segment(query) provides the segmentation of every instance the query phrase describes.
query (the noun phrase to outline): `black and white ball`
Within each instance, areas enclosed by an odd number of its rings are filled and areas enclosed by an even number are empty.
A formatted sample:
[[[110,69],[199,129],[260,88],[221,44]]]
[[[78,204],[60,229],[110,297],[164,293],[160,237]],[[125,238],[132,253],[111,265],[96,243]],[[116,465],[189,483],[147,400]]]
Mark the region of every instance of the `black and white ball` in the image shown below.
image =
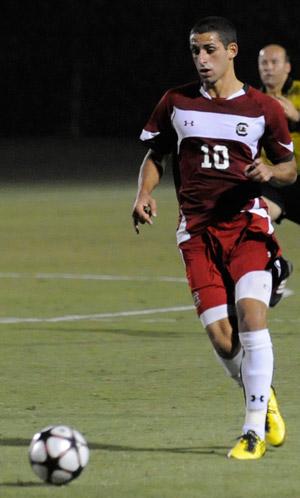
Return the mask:
[[[29,459],[33,470],[38,477],[44,481],[56,485],[63,485],[78,477],[88,462],[89,458],[89,450],[85,438],[76,430],[64,425],[50,426],[43,429],[33,436],[29,449]]]

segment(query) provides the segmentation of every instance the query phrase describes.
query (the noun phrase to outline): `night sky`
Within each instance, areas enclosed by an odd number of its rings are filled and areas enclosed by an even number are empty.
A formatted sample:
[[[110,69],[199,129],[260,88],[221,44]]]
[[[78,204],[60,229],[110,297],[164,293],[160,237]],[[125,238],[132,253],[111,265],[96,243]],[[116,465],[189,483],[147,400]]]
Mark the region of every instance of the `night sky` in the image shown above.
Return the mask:
[[[236,70],[239,78],[258,87],[257,55],[260,48],[267,43],[281,43],[289,50],[293,65],[293,76],[300,78],[300,10],[297,2],[269,1],[254,2],[228,1],[205,1],[137,0],[118,2],[103,0],[29,0],[7,0],[2,8],[1,29],[1,124],[0,133],[2,137],[71,136],[76,137],[113,136],[124,137],[138,134],[154,105],[167,88],[195,79],[196,75],[188,48],[188,32],[198,18],[208,15],[225,15],[237,25],[240,51],[236,63]]]

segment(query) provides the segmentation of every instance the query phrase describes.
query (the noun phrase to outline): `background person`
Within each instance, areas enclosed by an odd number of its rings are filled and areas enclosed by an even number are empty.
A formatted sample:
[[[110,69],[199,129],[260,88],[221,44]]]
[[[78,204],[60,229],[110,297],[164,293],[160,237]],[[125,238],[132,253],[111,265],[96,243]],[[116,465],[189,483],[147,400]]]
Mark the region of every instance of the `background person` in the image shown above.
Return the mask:
[[[299,178],[300,162],[300,81],[294,80],[291,76],[291,65],[289,57],[285,48],[277,44],[271,44],[262,48],[259,53],[258,60],[258,68],[261,81],[263,85],[261,90],[276,99],[282,107],[286,116],[294,145],[294,149],[298,172],[298,176],[296,182],[292,185],[278,189],[269,184],[263,185],[262,190],[264,196],[267,202],[272,220],[280,222],[284,217],[296,223],[300,224],[300,182]]]
[[[291,66],[290,59],[285,48],[277,44],[271,44],[262,48],[259,53],[258,60],[258,67],[261,80],[263,85],[261,90],[276,99],[282,107],[288,123],[294,145],[294,151],[298,169],[297,181],[292,185],[278,189],[268,183],[262,185],[262,194],[267,203],[269,211],[272,221],[280,223],[284,217],[296,223],[300,224],[300,182],[299,178],[300,160],[300,81],[294,80],[291,76]],[[275,306],[284,294],[287,280],[293,270],[293,266],[291,262],[281,257],[279,271],[283,279],[272,299],[270,305]]]

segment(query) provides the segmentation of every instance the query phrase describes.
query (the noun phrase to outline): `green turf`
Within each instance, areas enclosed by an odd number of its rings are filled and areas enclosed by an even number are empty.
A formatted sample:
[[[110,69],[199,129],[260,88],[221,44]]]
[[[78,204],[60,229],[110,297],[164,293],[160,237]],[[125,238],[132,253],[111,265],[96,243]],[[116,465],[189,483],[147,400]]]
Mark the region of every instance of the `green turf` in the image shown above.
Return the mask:
[[[60,497],[65,498],[270,498],[296,498],[299,494],[299,394],[298,380],[300,371],[299,324],[299,255],[300,236],[296,225],[285,222],[276,230],[286,254],[294,263],[296,269],[288,284],[295,293],[270,312],[270,325],[272,330],[276,362],[275,380],[288,429],[288,439],[283,447],[269,450],[261,461],[247,463],[226,460],[226,452],[240,432],[243,419],[243,399],[241,391],[226,378],[214,359],[210,345],[193,311],[174,312],[90,320],[5,324],[0,324],[1,348],[0,446],[1,450],[0,496],[6,498]],[[45,318],[161,308],[192,305],[186,283],[160,282],[155,277],[183,277],[183,267],[175,245],[176,205],[173,190],[166,184],[156,191],[160,214],[152,227],[142,227],[140,237],[134,234],[129,215],[134,196],[134,187],[66,186],[2,187],[0,199],[1,258],[0,317]],[[86,436],[91,450],[90,462],[80,478],[66,487],[58,488],[44,485],[32,473],[27,460],[27,449],[30,438],[38,430],[51,423],[62,423],[74,426]],[[105,275],[142,277],[146,280],[87,280],[36,277],[40,274]]]

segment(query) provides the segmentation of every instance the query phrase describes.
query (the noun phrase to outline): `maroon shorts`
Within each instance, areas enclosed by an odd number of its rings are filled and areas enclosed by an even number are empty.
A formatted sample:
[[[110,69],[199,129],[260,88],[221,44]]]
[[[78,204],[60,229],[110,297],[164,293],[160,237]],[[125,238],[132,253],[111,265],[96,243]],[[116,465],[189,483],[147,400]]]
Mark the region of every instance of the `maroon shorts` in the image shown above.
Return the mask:
[[[242,276],[249,272],[266,270],[271,265],[273,260],[281,252],[274,236],[267,233],[264,228],[263,219],[259,221],[259,217],[243,213],[230,223],[223,223],[216,227],[208,227],[205,233],[195,236],[179,245],[185,263],[187,277],[199,317],[207,309],[223,305],[235,305],[235,298],[234,293],[235,285]]]

